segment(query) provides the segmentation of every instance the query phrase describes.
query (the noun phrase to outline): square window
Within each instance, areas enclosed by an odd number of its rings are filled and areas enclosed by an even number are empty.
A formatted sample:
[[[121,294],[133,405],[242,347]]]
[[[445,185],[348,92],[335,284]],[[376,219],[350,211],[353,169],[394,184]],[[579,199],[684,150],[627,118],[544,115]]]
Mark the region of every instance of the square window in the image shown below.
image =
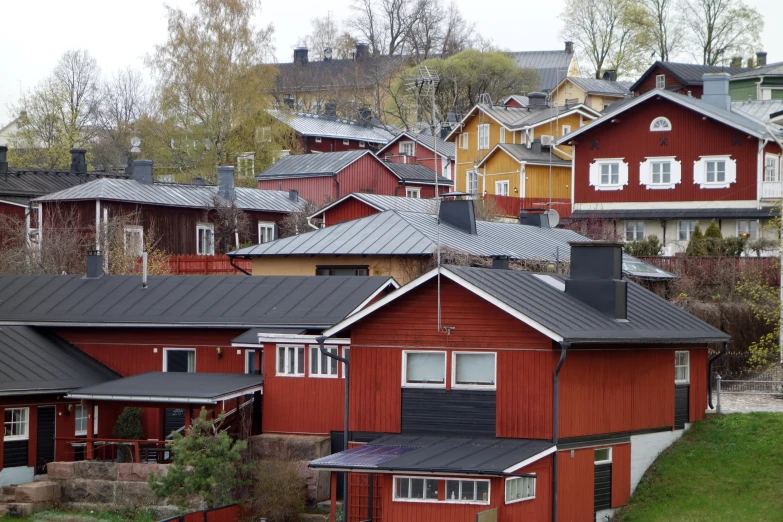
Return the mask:
[[[600,181],[601,185],[619,185],[619,163],[602,163],[601,166],[601,179]]]
[[[560,135],[564,136],[570,133],[571,131],[571,126],[567,126],[565,125],[563,126],[562,127],[562,134]]]
[[[192,373],[196,371],[196,353],[195,349],[174,349],[164,348],[164,372],[183,372]]]
[[[764,181],[771,182],[775,182],[780,181],[780,172],[779,168],[780,162],[780,158],[779,156],[767,154],[765,157],[765,168]]]
[[[414,156],[415,146],[414,142],[407,141],[409,142],[401,142],[399,145],[399,151],[400,155],[405,156]]]
[[[722,160],[713,160],[709,161],[706,161],[706,183],[725,183],[726,166],[726,162]]]
[[[350,141],[348,140],[343,140],[342,143],[343,145],[348,146],[350,143]]]
[[[626,241],[638,241],[644,239],[645,234],[644,231],[644,221],[627,221],[625,224],[625,237]]]
[[[406,197],[409,198],[420,199],[421,197],[421,189],[419,188],[412,188],[406,187]]]
[[[197,255],[214,255],[214,226],[211,224],[197,224]]]
[[[496,353],[454,353],[453,357],[454,373],[453,386],[471,386],[494,387],[496,383],[495,367]]]
[[[260,129],[260,141],[263,142],[271,142],[272,140],[271,127],[263,127],[261,128]]]
[[[320,143],[322,142],[322,138],[320,137],[315,137],[315,143]]]
[[[366,143],[364,142],[359,142],[359,146],[360,148],[364,148],[366,147]]]
[[[280,345],[277,350],[277,375],[282,376],[304,376],[305,360],[304,346],[286,346]]]
[[[505,500],[506,504],[518,501],[535,498],[535,478],[531,477],[518,477],[516,478],[507,478],[505,485]]]
[[[338,361],[335,359],[321,353],[319,346],[310,346],[310,375],[318,377],[337,377]],[[335,356],[338,355],[338,347],[325,347],[326,351]]]
[[[747,235],[747,239],[753,241],[758,239],[758,220],[737,220],[737,233],[738,237],[743,237],[743,235]]]
[[[509,196],[509,181],[499,181],[495,183],[495,195],[502,196]]]
[[[654,162],[650,165],[652,166],[652,184],[666,184],[671,183],[671,162]]]
[[[689,241],[692,234],[694,233],[697,221],[678,221],[678,239],[681,241]]]
[[[689,382],[689,351],[675,351],[675,383],[680,383],[684,384]]]
[[[23,440],[28,440],[29,418],[29,408],[10,408],[4,410],[4,441]]]
[[[611,463],[612,459],[610,458],[612,457],[611,452],[611,448],[601,448],[599,449],[595,449],[594,454],[594,460],[595,464]]]
[[[445,384],[446,356],[446,352],[403,352],[404,385],[429,386],[443,387]]]
[[[269,242],[275,239],[275,222],[258,221],[258,239],[261,244]]]

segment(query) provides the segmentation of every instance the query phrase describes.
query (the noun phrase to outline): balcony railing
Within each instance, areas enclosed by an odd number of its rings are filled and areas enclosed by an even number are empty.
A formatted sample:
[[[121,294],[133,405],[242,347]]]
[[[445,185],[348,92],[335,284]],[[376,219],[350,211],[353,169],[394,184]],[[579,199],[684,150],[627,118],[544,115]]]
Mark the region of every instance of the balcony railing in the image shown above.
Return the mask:
[[[763,181],[762,184],[762,193],[761,195],[762,199],[778,199],[783,197],[783,181]]]

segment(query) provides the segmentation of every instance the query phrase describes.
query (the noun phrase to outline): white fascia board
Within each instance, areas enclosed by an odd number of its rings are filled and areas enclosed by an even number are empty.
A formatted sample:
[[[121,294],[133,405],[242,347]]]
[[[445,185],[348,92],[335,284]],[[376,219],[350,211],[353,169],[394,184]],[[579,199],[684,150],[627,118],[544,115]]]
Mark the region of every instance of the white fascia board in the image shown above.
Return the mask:
[[[320,209],[313,214],[307,217],[307,219],[311,219],[342,203],[348,199],[356,199],[379,211],[383,211],[384,209],[378,207],[359,197],[354,193],[350,193]]]
[[[557,451],[557,447],[553,445],[553,446],[541,452],[510,467],[505,469],[503,473],[512,473],[535,462],[540,459],[549,455]]]
[[[139,397],[115,395],[100,395],[78,394],[68,394],[65,398],[74,399],[108,401],[121,401],[125,402],[129,401],[142,402],[180,403],[211,404],[216,404],[216,400],[208,399],[178,398],[148,396],[150,397]]]
[[[502,148],[500,142],[492,148],[476,166],[476,168],[482,167],[489,159],[493,155],[497,149]],[[513,160],[521,164],[522,162],[516,158],[515,158],[509,153],[503,149],[504,152]]]
[[[361,310],[371,302],[382,292],[391,286],[396,290],[400,288],[399,283],[392,277],[389,282],[385,285],[379,288],[374,292],[366,299],[352,311],[347,315],[350,316],[357,312]]]

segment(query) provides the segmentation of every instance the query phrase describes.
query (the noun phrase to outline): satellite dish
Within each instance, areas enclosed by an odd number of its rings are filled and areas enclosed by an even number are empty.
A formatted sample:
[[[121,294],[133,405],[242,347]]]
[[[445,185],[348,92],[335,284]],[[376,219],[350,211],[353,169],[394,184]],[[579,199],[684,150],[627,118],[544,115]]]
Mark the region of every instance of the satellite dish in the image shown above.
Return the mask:
[[[139,145],[140,145],[142,140],[138,137],[133,137],[131,140],[132,149],[131,150],[132,153],[138,153],[140,152]]]
[[[549,209],[544,213],[547,215],[551,229],[555,227],[560,223],[560,217],[558,212],[554,209]]]

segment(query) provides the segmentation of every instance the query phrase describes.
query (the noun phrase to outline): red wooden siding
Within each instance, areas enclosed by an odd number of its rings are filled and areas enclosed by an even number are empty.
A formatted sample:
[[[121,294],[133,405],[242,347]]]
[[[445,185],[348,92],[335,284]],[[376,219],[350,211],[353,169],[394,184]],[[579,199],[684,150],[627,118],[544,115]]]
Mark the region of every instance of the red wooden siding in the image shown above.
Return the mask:
[[[365,203],[354,198],[350,198],[324,212],[324,226],[331,226],[343,222],[358,219],[379,213],[380,211],[373,207]]]
[[[747,134],[711,120],[703,119],[701,115],[664,99],[652,99],[617,116],[618,123],[607,122],[577,137],[577,151],[575,159],[574,203],[581,203],[756,200],[757,191],[757,164],[758,140],[749,138]],[[701,189],[693,180],[693,164],[700,156],[729,154],[737,163],[737,182],[726,189]],[[682,180],[674,189],[650,190],[639,183],[639,164],[652,156],[675,156],[682,166]],[[629,173],[628,185],[617,191],[598,191],[589,184],[589,166],[597,158],[621,158],[628,163]],[[649,132],[650,123],[659,115],[668,118],[673,126],[671,132]],[[740,137],[739,145],[733,145],[734,137]],[[661,147],[660,140],[665,138],[667,145]],[[594,148],[596,140],[598,149]]]
[[[689,421],[693,422],[704,419],[708,401],[707,393],[708,367],[708,354],[707,349],[692,349],[690,352],[690,378],[689,401]]]
[[[7,203],[0,201],[0,215],[12,217],[22,221],[24,221],[26,209],[24,207]]]
[[[558,493],[557,502],[559,522],[591,522],[595,520],[593,509],[594,503],[594,448],[558,451]]]
[[[297,377],[285,376],[276,376],[276,344],[266,344],[264,350],[264,393],[262,414],[263,418],[262,423],[264,432],[322,434],[328,434],[332,431],[341,431],[343,427],[344,382],[341,365],[338,368],[338,378],[311,377],[309,373],[310,365],[309,345],[305,347],[305,360],[306,376]],[[355,410],[360,404],[360,400],[351,404],[351,410]]]
[[[358,140],[350,140],[345,144],[343,139],[337,139],[322,137],[320,143],[316,141],[316,137],[312,136],[305,136],[297,135],[297,138],[302,148],[306,153],[319,152],[323,153],[332,152],[337,152],[349,150],[374,150],[379,147],[375,144],[371,144],[366,142],[364,147],[360,147]]]
[[[634,91],[634,95],[638,96],[656,88],[656,76],[662,74],[665,76],[665,88],[685,95],[690,90],[693,97],[701,98],[703,90],[702,86],[694,86],[686,87],[682,85],[681,81],[677,79],[668,72],[657,66]]]
[[[582,351],[571,349],[560,373],[559,436],[563,438],[674,426],[674,349],[650,350],[616,350]]]
[[[351,430],[388,433],[399,433],[401,429],[401,350],[378,348],[357,348],[352,346],[350,355],[352,368],[350,392],[350,416],[349,425]]]
[[[622,444],[620,445],[612,446],[612,491],[611,506],[614,508],[622,506],[626,504],[630,496],[631,468],[631,444]]]
[[[272,190],[297,190],[300,197],[304,198],[312,202],[317,206],[321,206],[325,201],[338,199],[338,188],[333,176],[324,176],[318,177],[282,179],[258,180],[258,188]],[[340,190],[341,194],[346,194],[351,191]]]
[[[770,142],[765,145],[764,150],[765,153],[776,154],[781,154],[781,149],[776,142]]]
[[[553,372],[560,354],[550,351],[502,351],[498,352],[497,367],[498,374],[497,413],[497,436],[517,438],[552,438]]]
[[[450,163],[439,154],[436,162],[434,152],[423,145],[414,142],[414,156],[403,156],[399,154],[399,143],[410,143],[413,141],[400,135],[381,155],[383,160],[399,163],[410,163],[423,165],[430,169],[442,174],[444,165]],[[452,162],[450,176],[453,181],[453,164]]]
[[[496,494],[500,497],[496,500],[501,504],[499,511],[499,520],[520,521],[551,521],[552,509],[552,474],[553,456],[548,456],[526,467],[516,471],[517,474],[537,473],[535,499],[505,505],[505,480],[500,480],[500,487]]]

